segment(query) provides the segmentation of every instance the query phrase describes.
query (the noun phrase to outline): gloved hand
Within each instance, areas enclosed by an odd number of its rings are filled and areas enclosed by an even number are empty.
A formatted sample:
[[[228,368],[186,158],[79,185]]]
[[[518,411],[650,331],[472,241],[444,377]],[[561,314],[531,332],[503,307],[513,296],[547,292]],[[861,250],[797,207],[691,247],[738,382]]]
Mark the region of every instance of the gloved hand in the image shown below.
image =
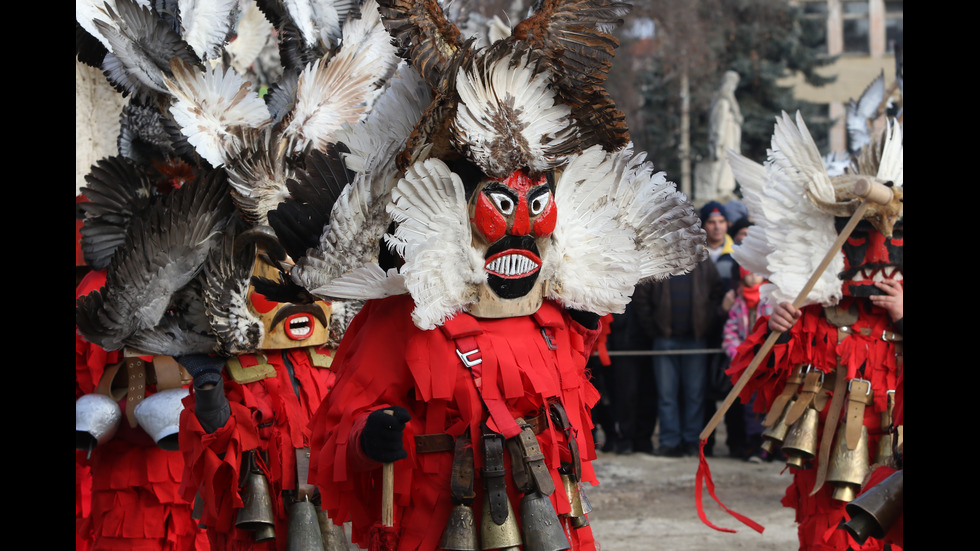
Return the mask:
[[[369,458],[382,463],[390,463],[407,457],[407,452],[404,448],[402,441],[402,434],[405,428],[407,421],[411,419],[410,413],[404,408],[397,406],[393,406],[377,410],[369,414],[361,434],[360,441],[361,448]]]
[[[224,392],[222,372],[226,359],[221,357],[215,357],[204,354],[192,354],[174,358],[192,375],[195,392],[195,414],[204,430],[208,433],[212,433],[225,424],[230,416],[230,405]]]

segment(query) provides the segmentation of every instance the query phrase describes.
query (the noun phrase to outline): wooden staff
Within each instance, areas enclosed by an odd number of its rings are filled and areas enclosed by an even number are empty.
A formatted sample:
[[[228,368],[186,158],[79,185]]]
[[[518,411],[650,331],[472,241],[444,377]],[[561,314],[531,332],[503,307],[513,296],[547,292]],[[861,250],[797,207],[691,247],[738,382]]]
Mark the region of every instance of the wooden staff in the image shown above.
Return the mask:
[[[807,296],[834,257],[839,254],[845,242],[872,203],[888,204],[894,196],[893,190],[882,184],[861,179],[856,182],[854,188],[855,194],[863,199],[861,204],[852,215],[832,246],[793,302],[793,307],[797,309],[802,306]],[[704,442],[712,433],[777,340],[782,333],[781,331],[773,331],[764,342],[750,363],[709,422],[698,437]]]

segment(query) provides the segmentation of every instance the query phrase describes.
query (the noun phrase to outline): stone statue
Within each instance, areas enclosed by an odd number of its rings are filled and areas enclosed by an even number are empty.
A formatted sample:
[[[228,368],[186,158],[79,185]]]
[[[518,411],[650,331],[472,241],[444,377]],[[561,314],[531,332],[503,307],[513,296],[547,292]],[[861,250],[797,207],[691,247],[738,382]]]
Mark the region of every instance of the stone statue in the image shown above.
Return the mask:
[[[741,126],[744,121],[734,93],[741,77],[735,71],[726,71],[720,87],[712,101],[708,140],[708,157],[696,166],[695,197],[702,200],[734,198],[735,180],[727,159],[727,150],[731,149],[737,152],[741,151]]]

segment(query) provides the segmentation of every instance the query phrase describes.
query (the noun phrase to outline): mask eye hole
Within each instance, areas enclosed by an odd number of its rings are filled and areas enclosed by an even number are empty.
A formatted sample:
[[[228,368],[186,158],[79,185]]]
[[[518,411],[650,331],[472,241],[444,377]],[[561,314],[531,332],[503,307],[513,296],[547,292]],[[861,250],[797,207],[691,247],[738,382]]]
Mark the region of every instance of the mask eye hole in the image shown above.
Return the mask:
[[[494,203],[501,214],[505,215],[509,215],[513,213],[515,209],[515,202],[511,197],[503,193],[489,193],[490,198]]]
[[[551,195],[550,191],[546,191],[538,194],[531,199],[529,203],[529,211],[532,216],[537,216],[543,212],[551,201]]]

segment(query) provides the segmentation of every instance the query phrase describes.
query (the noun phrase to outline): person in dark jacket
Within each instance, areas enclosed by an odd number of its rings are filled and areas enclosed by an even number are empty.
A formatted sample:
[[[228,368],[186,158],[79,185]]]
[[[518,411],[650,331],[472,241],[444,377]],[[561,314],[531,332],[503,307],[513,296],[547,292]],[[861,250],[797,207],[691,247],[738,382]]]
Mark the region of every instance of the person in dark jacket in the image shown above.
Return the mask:
[[[721,304],[725,291],[723,283],[713,262],[707,261],[698,264],[689,274],[639,286],[634,294],[633,303],[638,320],[653,340],[653,370],[657,388],[658,414],[660,426],[658,455],[674,457],[697,454],[700,432],[703,427],[707,395],[708,355],[698,353],[686,353],[672,354],[668,352],[705,349],[711,332],[720,322],[724,314]]]

